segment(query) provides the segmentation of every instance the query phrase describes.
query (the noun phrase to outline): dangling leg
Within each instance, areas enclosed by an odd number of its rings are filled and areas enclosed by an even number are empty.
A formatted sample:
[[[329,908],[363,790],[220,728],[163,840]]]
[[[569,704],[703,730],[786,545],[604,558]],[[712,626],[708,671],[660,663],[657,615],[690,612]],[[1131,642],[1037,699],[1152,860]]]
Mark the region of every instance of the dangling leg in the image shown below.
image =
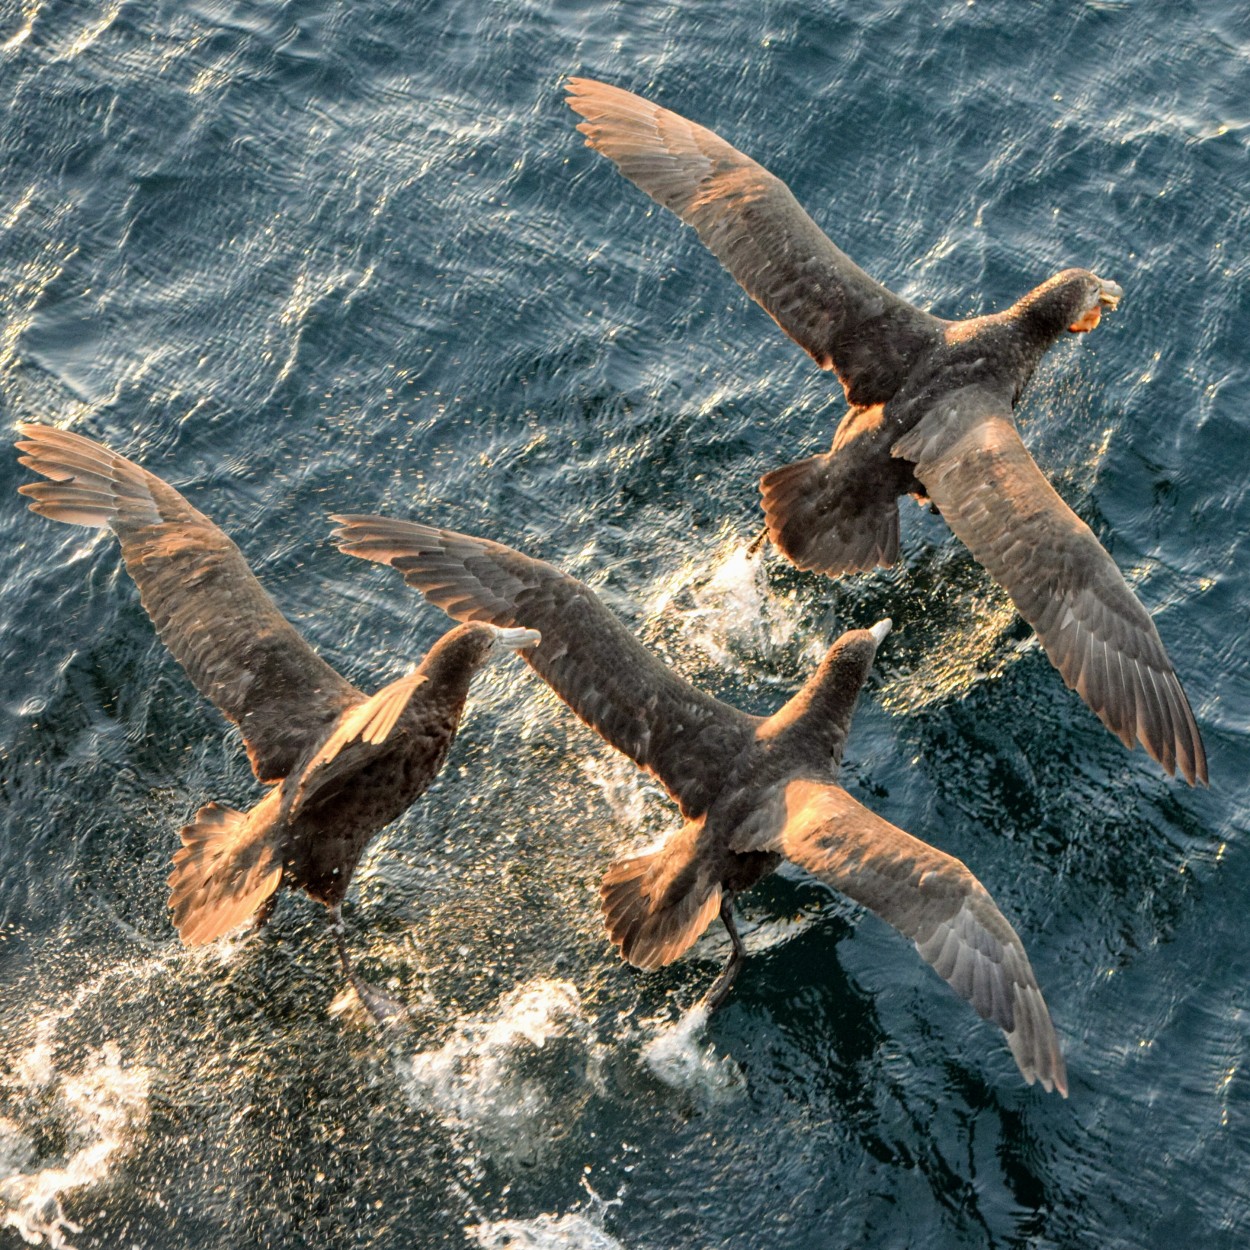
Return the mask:
[[[257,933],[264,929],[271,917],[277,903],[279,891],[275,890],[273,894],[269,895],[253,915],[250,924],[251,931]]]
[[[404,1017],[407,1009],[403,1003],[370,985],[356,973],[350,959],[345,940],[345,934],[340,907],[336,904],[330,908],[331,930],[345,975],[360,1001],[379,1024],[388,1024],[396,1022]]]
[[[768,535],[768,529],[764,527],[751,542],[747,548],[746,554],[753,557],[761,548],[767,539]]]
[[[737,929],[733,914],[733,891],[725,890],[722,895],[720,907],[720,918],[728,933],[732,944],[732,953],[727,963],[703,999],[703,1003],[709,1014],[714,1011],[724,1002],[747,954]]]

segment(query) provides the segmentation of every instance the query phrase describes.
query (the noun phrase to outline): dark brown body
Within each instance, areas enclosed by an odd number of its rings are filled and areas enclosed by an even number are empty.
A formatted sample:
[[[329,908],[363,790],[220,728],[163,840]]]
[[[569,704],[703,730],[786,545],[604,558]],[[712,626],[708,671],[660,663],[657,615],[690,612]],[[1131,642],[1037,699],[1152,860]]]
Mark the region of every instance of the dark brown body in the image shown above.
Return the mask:
[[[1096,281],[1083,270],[1069,270],[1055,276],[1006,312],[954,323],[932,318],[910,341],[914,353],[902,375],[871,374],[870,383],[847,388],[853,404],[837,427],[830,451],[768,473],[760,483],[770,538],[797,566],[833,575],[867,570],[897,561],[899,537],[897,499],[907,493],[928,504],[929,489],[917,474],[918,460],[902,453],[900,445],[937,411],[959,421],[962,415],[978,417],[991,410],[1012,411],[1045,353],[1080,314],[1097,289]]]
[[[899,556],[898,496],[909,493],[932,503],[989,574],[1004,587],[1066,682],[1127,746],[1139,742],[1170,773],[1178,771],[1192,784],[1208,780],[1205,754],[1196,721],[1152,620],[1094,534],[1061,499],[1033,461],[1012,423],[1013,410],[1043,354],[1066,332],[1091,331],[1122,296],[1119,286],[1083,269],[1066,269],[1036,287],[1003,312],[962,321],[947,321],[907,302],[863,271],[827,237],[780,180],[713,132],[630,91],[577,77],[570,80],[568,104],[584,119],[577,128],[637,186],[692,227],[741,285],[814,360],[840,380],[850,409],[838,427],[830,451],[774,470],[760,480],[767,534],[776,548],[798,567],[832,576],[893,564]]]
[[[735,953],[704,1001],[710,1010],[724,997],[744,954],[733,917],[732,899],[788,859],[816,874],[912,939],[920,953],[979,1014],[1000,1024],[1025,1078],[1066,1092],[1065,1069],[1056,1034],[1019,937],[967,866],[878,817],[836,784],[856,702],[889,621],[841,635],[803,688],[770,718],[748,715],[697,690],[643,646],[587,586],[552,566],[494,542],[424,525],[375,516],[344,516],[336,538],[344,552],[395,567],[407,582],[455,617],[541,631],[542,639],[524,658],[581,720],[665,785],[685,822],[653,849],[615,861],[603,877],[601,893],[606,929],[626,960],[647,970],[679,958],[719,914],[729,933]]]
[[[780,865],[784,857],[779,851],[744,848],[777,846],[786,819],[785,796],[787,786],[798,778],[821,784],[836,784],[855,707],[877,646],[862,630],[844,636],[828,654],[803,688],[769,719],[740,715],[739,722],[748,731],[734,755],[726,760],[715,796],[704,809],[688,804],[682,812],[699,827],[695,836],[684,844],[680,836],[665,846],[671,860],[664,873],[665,893],[652,899],[656,909],[678,905],[682,894],[693,882],[692,872],[730,896],[751,888]],[[636,943],[642,933],[633,942],[625,932],[613,933],[626,954],[650,964],[651,960]],[[688,765],[692,772],[698,767],[693,758]]]
[[[279,886],[301,889],[337,913],[360,859],[374,835],[407,810],[421,796],[440,771],[453,742],[466,703],[470,681],[495,646],[500,632],[489,625],[473,623],[455,627],[438,640],[417,669],[369,698],[358,693],[326,733],[317,737],[292,773],[248,812],[222,817],[230,810],[209,804],[182,833],[184,848],[176,854],[170,882],[172,915],[184,941],[194,944],[214,939],[265,904],[264,920],[271,905],[268,895]],[[392,719],[382,715],[389,703]]]
[[[427,682],[415,692],[387,739],[387,751],[368,759],[305,802],[282,836],[284,884],[301,889],[326,906],[335,906],[343,900],[356,866],[374,835],[404,813],[423,794],[441,770],[453,742],[467,699],[469,681],[454,675],[448,679]],[[481,660],[438,653],[441,669],[467,659],[473,667],[465,670],[469,675]],[[435,648],[459,641],[449,634]],[[477,649],[460,646],[460,652]]]
[[[202,693],[241,729],[254,773],[272,788],[246,812],[208,803],[182,832],[170,879],[172,919],[188,946],[211,941],[254,917],[263,923],[281,886],[300,888],[329,908],[343,969],[378,1018],[393,1014],[394,1005],[354,976],[344,943],[338,908],[372,836],[409,808],[439,773],[454,739],[473,676],[498,644],[519,648],[539,641],[533,630],[501,630],[487,623],[465,623],[446,631],[415,670],[367,696],[325,663],[281,614],[228,536],[161,479],[90,439],[46,427],[21,426],[22,463],[49,479],[21,487],[34,510],[57,521],[112,529],[156,631]]]

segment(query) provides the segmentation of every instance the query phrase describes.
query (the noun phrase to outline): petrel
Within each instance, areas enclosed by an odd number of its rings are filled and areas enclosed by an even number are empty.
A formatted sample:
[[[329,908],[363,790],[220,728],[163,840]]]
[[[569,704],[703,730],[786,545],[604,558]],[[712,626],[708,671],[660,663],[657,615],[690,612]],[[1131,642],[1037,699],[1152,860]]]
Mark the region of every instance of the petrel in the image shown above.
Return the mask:
[[[540,641],[535,630],[476,623],[457,626],[440,637],[417,668],[368,697],[323,661],[281,613],[229,537],[163,480],[87,437],[42,425],[22,424],[17,444],[22,464],[51,480],[20,486],[34,512],[66,523],[110,528],[120,541],[122,556],[161,639],[205,697],[240,728],[254,774],[272,789],[246,812],[209,802],[184,829],[169,881],[172,918],[185,945],[212,942],[254,916],[257,926],[266,922],[280,887],[299,888],[329,909],[334,940],[345,975],[375,1019],[398,1016],[401,1006],[357,976],[347,952],[340,909],[354,870],[373,835],[404,812],[425,791],[442,767],[462,717],[472,677],[498,646],[521,650]]]
[[[1208,782],[1205,752],[1191,708],[1152,620],[1098,540],[1055,491],[1022,443],[1011,416],[1043,354],[1066,332],[1090,331],[1123,294],[1119,286],[1084,269],[1066,269],[1034,288],[1004,312],[952,322],[916,308],[865,273],[823,233],[782,181],[709,130],[618,87],[587,79],[570,79],[568,104],[585,119],[577,128],[637,186],[689,224],[740,284],[821,367],[836,372],[849,406],[829,451],[771,471],[761,481],[767,534],[795,566],[833,576],[895,563],[899,546],[898,497],[910,493],[931,504],[1013,601],[1067,684],[1130,749],[1137,740],[1170,775],[1178,769],[1190,784]]]
[[[733,916],[733,899],[788,859],[810,871],[911,938],[920,954],[979,1014],[1001,1026],[1025,1081],[1067,1094],[1065,1065],[1051,1019],[1021,941],[980,882],[963,863],[885,821],[836,784],[854,707],[890,621],[842,634],[802,689],[771,717],[750,716],[694,688],[641,644],[589,587],[554,567],[487,540],[398,519],[339,515],[335,540],[346,553],[393,566],[413,586],[456,619],[538,630],[543,641],[521,654],[579,718],[663,783],[685,820],[656,850],[618,860],[606,871],[601,892],[607,929],[626,960],[646,970],[666,965],[684,953],[718,914],[731,938],[733,953],[705,999],[710,1010],[723,1000],[746,954]]]

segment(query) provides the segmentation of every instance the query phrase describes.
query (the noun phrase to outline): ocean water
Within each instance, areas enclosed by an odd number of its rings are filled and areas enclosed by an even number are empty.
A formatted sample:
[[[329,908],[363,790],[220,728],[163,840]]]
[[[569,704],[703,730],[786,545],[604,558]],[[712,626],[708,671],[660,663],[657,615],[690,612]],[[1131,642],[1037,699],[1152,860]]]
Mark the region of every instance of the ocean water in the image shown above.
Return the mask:
[[[244,3],[231,0],[0,0],[0,401],[6,422],[48,420],[102,439],[169,479],[234,536],[289,616],[349,678],[374,689],[418,657],[447,623],[388,572],[341,556],[328,541],[330,510],[387,511],[500,538],[585,577],[687,676],[748,710],[768,712],[796,688],[835,633],[891,614],[896,622],[858,712],[843,779],[879,813],[968,862],[1024,937],[1069,1058],[1069,1101],[1023,1086],[1001,1037],[953,997],[896,934],[795,870],[740,900],[750,959],[727,1006],[709,1021],[693,1008],[726,951],[716,931],[675,967],[642,976],[615,959],[597,917],[597,880],[611,857],[673,828],[676,813],[651,781],[602,746],[515,660],[483,675],[447,769],[425,800],[374,842],[349,899],[346,922],[365,971],[413,1006],[408,1032],[379,1033],[336,1002],[340,978],[319,908],[288,895],[266,936],[184,951],[165,917],[165,880],[178,829],[201,803],[257,796],[238,739],[159,646],[109,537],[32,517],[14,491],[30,475],[0,459],[0,1247],[363,1247],[1243,1247],[1250,1232],[1250,684],[1250,209],[1250,18],[1243,3],[953,3],[483,0]],[[1151,609],[1192,701],[1210,754],[1211,789],[1194,792],[1112,738],[1059,679],[1008,604],[939,520],[904,502],[904,558],[898,569],[831,583],[746,551],[759,526],[756,478],[828,443],[841,397],[683,228],[582,145],[560,87],[570,72],[608,78],[709,124],[778,173],[843,249],[897,291],[947,317],[997,310],[1059,267],[1085,264],[1125,287],[1121,308],[1050,354],[1018,413],[1027,443]]]

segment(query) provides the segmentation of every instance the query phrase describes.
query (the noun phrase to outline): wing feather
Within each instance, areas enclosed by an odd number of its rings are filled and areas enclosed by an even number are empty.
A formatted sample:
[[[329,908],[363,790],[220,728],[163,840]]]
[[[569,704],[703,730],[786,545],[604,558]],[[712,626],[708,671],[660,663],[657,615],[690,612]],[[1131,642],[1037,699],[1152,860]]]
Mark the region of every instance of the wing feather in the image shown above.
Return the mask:
[[[541,631],[542,642],[521,654],[572,710],[611,744],[661,780],[689,819],[701,815],[717,792],[726,768],[753,732],[755,720],[694,688],[646,649],[586,585],[547,564],[490,541],[424,525],[374,516],[336,516],[335,540],[345,553],[392,566],[431,601],[460,620],[484,620],[496,625],[529,627]]]
[[[344,776],[356,774],[366,767],[371,759],[389,750],[388,741],[398,721],[418,688],[429,679],[423,672],[414,671],[390,683],[370,697],[347,710],[314,757],[302,768],[297,785],[291,788],[284,815],[288,821],[293,820],[303,805]]]
[[[834,784],[800,780],[789,783],[785,792],[785,821],[771,842],[746,848],[778,851],[869,910],[912,940],[921,956],[979,1015],[1001,1027],[1025,1081],[1067,1094],[1066,1068],[1054,1027],[1020,939],[983,886],[963,863],[888,823]]]
[[[319,657],[284,617],[251,572],[237,546],[212,521],[192,507],[173,487],[121,456],[81,435],[40,425],[19,425],[20,463],[51,480],[20,486],[36,513],[71,524],[111,528],[120,540],[123,558],[160,637],[203,695],[240,727],[256,777],[271,782],[284,778],[345,708],[363,696]]]
[[[1034,462],[1001,404],[960,395],[925,418],[893,446],[895,455],[914,462],[915,473],[951,528],[996,581],[1004,587],[1070,688],[1075,689],[1108,728],[1130,747],[1137,740],[1170,775],[1179,769],[1190,784],[1207,783],[1207,762],[1198,726],[1154,623],[1090,528],[1067,506]]]
[[[696,230],[703,241],[755,301],[824,369],[835,369],[852,404],[874,404],[888,399],[902,380],[917,350],[940,335],[941,322],[909,304],[865,273],[828,239],[781,180],[707,129],[618,87],[575,77],[569,81],[568,105],[585,119],[578,127],[590,146],[608,157],[629,180]]]

